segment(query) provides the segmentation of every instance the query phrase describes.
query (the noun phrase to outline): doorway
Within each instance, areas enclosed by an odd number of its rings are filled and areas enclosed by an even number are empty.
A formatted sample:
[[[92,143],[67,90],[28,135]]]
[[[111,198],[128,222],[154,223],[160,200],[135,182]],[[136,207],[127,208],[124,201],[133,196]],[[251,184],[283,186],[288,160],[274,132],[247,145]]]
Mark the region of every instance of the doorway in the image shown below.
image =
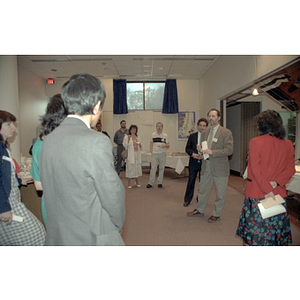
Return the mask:
[[[230,160],[230,172],[241,177],[246,168],[249,141],[254,137],[258,136],[258,132],[254,117],[261,112],[261,102],[234,102],[236,103],[227,106],[226,111],[226,127],[232,131],[234,142],[234,150]]]

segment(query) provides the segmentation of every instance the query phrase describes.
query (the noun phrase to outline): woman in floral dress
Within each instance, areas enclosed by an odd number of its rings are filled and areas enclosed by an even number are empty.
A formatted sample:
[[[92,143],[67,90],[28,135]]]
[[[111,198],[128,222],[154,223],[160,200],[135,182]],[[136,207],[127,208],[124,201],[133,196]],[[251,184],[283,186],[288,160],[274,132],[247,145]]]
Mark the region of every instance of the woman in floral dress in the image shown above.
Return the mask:
[[[248,169],[247,183],[244,202],[240,216],[240,219],[236,234],[242,238],[244,245],[287,245],[292,242],[290,223],[288,211],[265,219],[262,219],[258,204],[265,198],[273,197],[278,194],[285,199],[287,197],[286,186],[295,172],[294,157],[294,148],[291,141],[285,139],[285,131],[282,120],[279,114],[272,110],[267,110],[255,117],[260,135],[250,141],[249,146]],[[282,203],[286,209],[286,203]]]

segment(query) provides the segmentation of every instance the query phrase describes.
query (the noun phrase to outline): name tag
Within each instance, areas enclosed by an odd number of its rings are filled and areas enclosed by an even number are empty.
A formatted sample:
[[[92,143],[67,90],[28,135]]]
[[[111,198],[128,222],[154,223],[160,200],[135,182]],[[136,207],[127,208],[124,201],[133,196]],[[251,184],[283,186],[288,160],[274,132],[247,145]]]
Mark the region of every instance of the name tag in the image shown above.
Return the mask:
[[[217,142],[219,140],[217,138],[213,138],[213,142]]]

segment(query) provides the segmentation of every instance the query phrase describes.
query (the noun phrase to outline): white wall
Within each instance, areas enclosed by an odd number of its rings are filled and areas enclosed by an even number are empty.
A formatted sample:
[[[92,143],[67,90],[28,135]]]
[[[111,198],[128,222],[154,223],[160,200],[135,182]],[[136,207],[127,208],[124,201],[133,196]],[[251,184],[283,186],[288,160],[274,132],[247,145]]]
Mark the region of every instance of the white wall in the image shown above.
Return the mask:
[[[29,149],[32,144],[32,140],[36,137],[36,128],[40,123],[39,119],[45,112],[46,106],[50,98],[46,96],[44,80],[38,76],[19,66],[19,88],[20,110],[20,127],[19,131],[21,136],[21,152],[23,156],[29,157]]]
[[[20,127],[20,119],[19,100],[18,81],[18,77],[17,56],[0,56],[0,109],[11,113],[17,118],[16,127],[17,127],[13,137],[8,139],[8,141],[10,144],[10,149],[12,157],[20,164]]]
[[[247,55],[243,56],[220,56],[213,65],[201,78],[199,83],[200,93],[199,110],[207,112],[214,107],[219,108],[219,101],[225,96],[238,90],[244,87],[257,78],[262,76],[272,71],[297,58],[297,56],[292,56],[264,55],[260,56]],[[262,103],[262,110],[271,109],[282,111],[281,106],[269,98],[265,96],[258,98],[252,97],[251,100],[247,98],[247,101],[261,101]],[[300,120],[300,113],[297,113],[297,120],[296,147],[296,157],[300,157],[300,132],[299,128]]]
[[[136,115],[140,113],[138,112],[131,111],[127,114],[117,115],[113,115],[113,79],[109,78],[99,78],[104,84],[106,91],[106,96],[104,108],[102,116],[102,129],[110,135],[113,147],[115,145],[113,142],[114,133],[120,128],[120,121],[124,119],[126,121],[128,129],[131,124],[134,124],[138,126],[138,133],[142,141],[143,147],[143,151],[148,151],[150,142],[151,133],[155,131],[155,124],[161,121],[164,125],[164,131],[167,133],[170,140],[170,145],[169,152],[184,152],[185,150],[186,140],[177,140],[177,114],[163,114],[159,111],[153,111],[153,123],[150,125],[146,125],[141,123],[137,123]],[[179,105],[179,111],[190,110],[196,111],[197,118],[198,118],[199,104],[199,80],[177,80],[177,84]],[[55,85],[47,86],[46,87],[47,96],[51,97],[55,94],[60,92],[61,86],[68,80],[56,80]]]
[[[224,96],[237,90],[245,86],[251,82],[256,78],[270,72],[275,69],[296,58],[296,56],[232,56],[220,56],[213,65],[204,75],[200,80],[177,80],[179,103],[179,111],[195,110],[197,114],[197,119],[206,115],[209,110],[213,107],[219,108],[219,102]],[[51,96],[60,92],[61,87],[67,79],[56,80],[55,86],[46,86],[45,82],[37,76],[19,67],[20,94],[21,122],[22,137],[21,142],[22,148],[22,152],[27,153],[32,139],[35,135],[35,129],[39,123],[38,119],[40,115],[44,114],[47,102]],[[139,128],[139,132],[144,145],[144,150],[148,150],[150,135],[155,129],[155,123],[160,120],[164,125],[164,130],[169,136],[171,146],[169,150],[183,152],[187,140],[177,140],[176,136],[177,128],[177,115],[160,114],[162,112],[153,112],[153,125],[136,124]],[[105,86],[107,95],[103,113],[103,130],[107,131],[112,139],[116,130],[118,129],[120,120],[125,119],[128,125],[135,122],[135,114],[131,112],[126,115],[113,115],[113,80],[110,78],[100,78],[103,82]],[[256,101],[262,101],[262,110],[269,108],[279,110],[280,108],[277,103],[267,97],[262,98],[256,98]],[[300,158],[300,147],[298,142],[296,145],[296,156]],[[300,141],[300,129],[297,132],[297,142]],[[299,127],[299,112],[297,118],[298,129]],[[257,67],[255,69],[255,57]]]

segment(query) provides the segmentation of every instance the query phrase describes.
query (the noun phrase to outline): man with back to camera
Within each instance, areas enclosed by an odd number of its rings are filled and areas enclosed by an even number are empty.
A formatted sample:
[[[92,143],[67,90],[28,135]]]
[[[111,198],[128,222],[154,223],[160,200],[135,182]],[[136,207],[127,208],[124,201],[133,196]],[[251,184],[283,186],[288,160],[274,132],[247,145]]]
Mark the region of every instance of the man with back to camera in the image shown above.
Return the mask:
[[[103,134],[91,129],[97,122],[102,112],[106,94],[103,84],[100,80],[88,74],[83,73],[72,76],[62,87],[61,95],[69,115],[65,119],[55,130],[45,137],[39,159],[46,208],[48,219],[46,241],[46,245],[125,245],[120,235],[125,219],[125,189],[118,175],[114,170],[112,148],[110,140]]]
[[[203,155],[197,149],[197,145],[200,145],[202,132],[204,132],[208,125],[208,121],[204,118],[200,118],[197,123],[197,127],[198,131],[190,135],[187,142],[185,150],[190,157],[189,164],[189,177],[184,198],[184,207],[188,207],[193,197],[195,185],[196,178],[199,171],[199,180],[200,182],[200,177]]]
[[[153,132],[151,136],[150,146],[151,158],[151,168],[149,181],[147,185],[147,188],[151,188],[153,186],[155,179],[157,167],[158,164],[159,166],[159,175],[157,179],[157,183],[159,188],[162,188],[162,183],[164,174],[164,170],[166,161],[166,150],[170,145],[168,140],[168,136],[163,131],[163,125],[160,121],[156,125],[156,132]]]
[[[232,133],[230,130],[223,127],[219,124],[221,117],[221,113],[216,109],[211,109],[207,114],[210,127],[203,132],[201,142],[207,141],[207,148],[205,151],[200,145],[197,149],[204,154],[208,154],[210,158],[203,160],[201,174],[201,180],[199,184],[198,199],[198,204],[196,209],[192,212],[187,213],[187,217],[200,217],[204,216],[205,209],[207,204],[213,183],[215,183],[216,191],[216,200],[215,198],[213,213],[208,220],[209,223],[213,223],[219,220],[223,209],[229,174],[229,161],[228,156],[232,155],[233,151],[233,138]]]
[[[127,128],[126,127],[126,121],[124,120],[123,119],[120,123],[120,129],[118,129],[115,133],[114,137],[114,141],[117,145],[117,163],[116,170],[118,174],[120,173],[122,166],[122,158],[121,154],[125,148],[124,149],[123,142],[125,134],[129,134],[129,132]]]

